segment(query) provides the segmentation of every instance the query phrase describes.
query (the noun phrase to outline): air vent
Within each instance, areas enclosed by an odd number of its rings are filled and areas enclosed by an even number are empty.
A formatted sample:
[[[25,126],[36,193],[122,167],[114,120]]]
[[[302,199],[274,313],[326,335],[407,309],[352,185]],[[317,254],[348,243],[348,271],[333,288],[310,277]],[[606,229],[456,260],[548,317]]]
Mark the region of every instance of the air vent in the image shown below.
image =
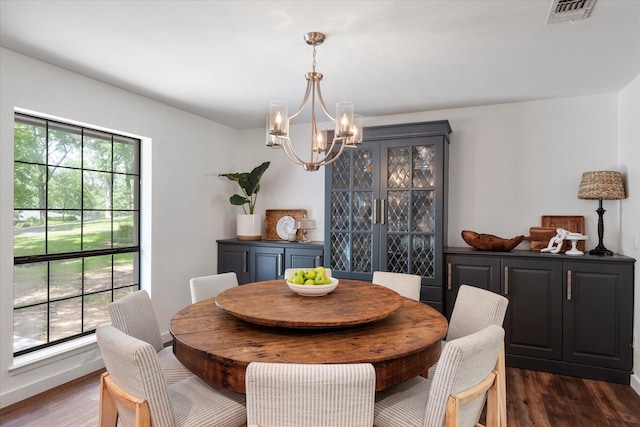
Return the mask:
[[[588,18],[597,0],[553,0],[546,22],[547,25],[558,22],[574,21]]]

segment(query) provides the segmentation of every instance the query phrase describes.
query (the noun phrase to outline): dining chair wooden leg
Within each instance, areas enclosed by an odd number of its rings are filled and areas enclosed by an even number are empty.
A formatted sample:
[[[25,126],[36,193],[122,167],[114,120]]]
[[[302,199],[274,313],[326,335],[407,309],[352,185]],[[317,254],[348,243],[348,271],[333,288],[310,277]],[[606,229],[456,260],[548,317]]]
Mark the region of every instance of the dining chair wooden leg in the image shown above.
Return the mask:
[[[109,391],[104,378],[109,374],[106,372],[101,375],[100,386],[100,397],[99,420],[100,427],[116,427],[117,423],[118,415],[116,403],[113,397]]]
[[[104,404],[101,404],[100,419],[100,427],[115,427],[118,419],[118,409],[115,402],[117,402],[121,405],[121,409],[133,413],[134,417],[134,427],[151,427],[151,421],[149,407],[146,401],[128,393],[116,384],[106,371],[101,377],[101,402],[103,396],[105,397]]]
[[[496,369],[498,373],[497,384],[497,400],[499,413],[498,416],[498,426],[503,427],[507,427],[507,418],[506,395],[506,378],[505,355],[504,343],[501,347],[498,358]]]

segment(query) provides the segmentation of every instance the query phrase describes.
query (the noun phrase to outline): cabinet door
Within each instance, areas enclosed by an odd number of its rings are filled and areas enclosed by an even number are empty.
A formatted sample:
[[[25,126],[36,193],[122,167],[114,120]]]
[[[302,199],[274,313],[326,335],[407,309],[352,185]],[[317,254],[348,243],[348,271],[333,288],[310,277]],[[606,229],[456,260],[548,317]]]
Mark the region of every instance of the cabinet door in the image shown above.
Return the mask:
[[[315,268],[323,265],[323,255],[324,251],[321,249],[297,248],[285,248],[285,268]]]
[[[510,300],[505,321],[506,343],[506,353],[555,360],[561,360],[562,356],[562,262],[557,260],[514,260],[506,258],[502,260],[503,276],[503,294]]]
[[[379,145],[365,142],[361,147],[347,150],[333,163],[326,168],[325,177],[325,225],[325,252],[327,256],[327,266],[332,269],[332,274],[336,277],[360,280],[370,280],[373,272],[378,269],[378,257],[373,255],[380,253],[379,240],[378,212],[376,202],[378,198],[380,169],[379,164]]]
[[[250,281],[253,282],[280,279],[284,277],[284,248],[278,247],[273,247],[255,246],[250,248]]]
[[[630,370],[632,366],[633,285],[633,264],[576,263],[566,262],[564,266],[565,287],[564,316],[564,360],[582,364]]]
[[[460,286],[464,284],[477,287],[497,293],[501,292],[500,279],[500,258],[491,257],[469,256],[458,256],[448,255],[446,259],[447,276],[445,297],[447,318],[450,318]]]
[[[236,245],[218,244],[218,273],[234,272],[236,273],[239,284],[244,284],[250,282],[249,267],[249,246]]]

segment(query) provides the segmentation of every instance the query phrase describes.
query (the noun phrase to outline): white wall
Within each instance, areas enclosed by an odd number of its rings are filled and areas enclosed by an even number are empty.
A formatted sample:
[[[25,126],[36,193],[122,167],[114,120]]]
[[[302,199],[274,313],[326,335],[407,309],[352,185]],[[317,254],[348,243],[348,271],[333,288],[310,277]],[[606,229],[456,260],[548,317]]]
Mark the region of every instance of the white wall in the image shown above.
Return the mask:
[[[622,203],[622,215],[621,252],[638,260],[640,255],[640,205],[640,153],[640,75],[619,93],[619,122],[620,160],[621,170],[626,177],[627,198]],[[638,394],[640,394],[640,375],[639,371],[640,359],[640,262],[636,262],[635,269],[635,288],[634,343],[634,367],[635,373],[631,378],[631,385]]]
[[[190,302],[188,278],[217,271],[217,258],[216,238],[233,236],[227,233],[231,209],[226,202],[228,190],[224,181],[216,175],[235,167],[235,143],[238,139],[238,131],[150,100],[47,64],[2,48],[0,52],[0,359],[0,408],[99,368],[100,360],[79,367],[81,355],[77,351],[57,362],[20,373],[7,373],[12,361],[13,322],[12,317],[12,285],[13,128],[13,114],[15,106],[85,123],[144,137],[152,140],[144,146],[143,186],[148,189],[149,205],[143,205],[143,214],[148,230],[144,237],[150,243],[144,247],[143,257],[148,264],[143,270],[143,286],[150,291],[161,329],[166,333],[171,316]]]

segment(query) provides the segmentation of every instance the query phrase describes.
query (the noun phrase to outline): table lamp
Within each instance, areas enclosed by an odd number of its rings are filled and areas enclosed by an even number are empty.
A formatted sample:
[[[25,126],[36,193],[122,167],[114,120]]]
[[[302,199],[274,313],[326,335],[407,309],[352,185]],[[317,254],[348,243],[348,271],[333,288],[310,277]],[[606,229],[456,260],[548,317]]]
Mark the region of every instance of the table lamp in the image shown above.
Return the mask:
[[[613,200],[617,200],[626,198],[622,175],[620,172],[612,171],[593,171],[583,173],[579,187],[578,199],[599,199],[599,208],[595,211],[599,214],[598,225],[598,234],[599,242],[597,247],[588,253],[592,255],[612,255],[613,253],[604,246],[603,241],[604,225],[603,220],[603,216],[606,211],[602,207],[602,199]]]
[[[298,230],[302,230],[302,238],[298,243],[304,243],[308,242],[307,235],[307,230],[314,229],[316,228],[315,220],[307,218],[305,213],[302,218],[296,219],[294,224],[294,228]]]

